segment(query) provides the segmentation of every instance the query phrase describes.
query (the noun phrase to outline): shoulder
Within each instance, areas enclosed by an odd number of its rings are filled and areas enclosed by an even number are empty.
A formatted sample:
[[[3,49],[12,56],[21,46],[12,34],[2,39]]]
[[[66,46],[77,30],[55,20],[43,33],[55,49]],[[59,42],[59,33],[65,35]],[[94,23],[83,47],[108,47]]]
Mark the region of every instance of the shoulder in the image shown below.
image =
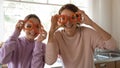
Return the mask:
[[[23,41],[25,43],[26,42],[26,38],[24,37],[19,37],[17,40],[17,41],[22,43]]]
[[[46,45],[45,43],[40,43],[42,44],[42,48],[45,49]]]
[[[41,49],[45,54],[46,44],[41,42]]]
[[[38,48],[45,48],[46,46],[46,44],[42,42],[37,42],[36,40],[35,44],[37,45],[34,45]]]
[[[80,27],[79,29],[84,32],[91,33],[97,32],[92,28],[86,27]]]
[[[63,34],[64,32],[64,30],[59,30],[54,33],[55,36],[59,36]]]

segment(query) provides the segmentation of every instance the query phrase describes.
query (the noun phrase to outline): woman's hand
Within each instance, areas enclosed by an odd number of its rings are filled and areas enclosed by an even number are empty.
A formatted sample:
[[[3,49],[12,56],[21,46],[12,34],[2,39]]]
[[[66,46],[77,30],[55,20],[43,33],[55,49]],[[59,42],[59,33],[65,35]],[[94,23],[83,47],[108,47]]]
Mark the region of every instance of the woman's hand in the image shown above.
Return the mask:
[[[21,31],[23,29],[24,25],[24,21],[23,20],[19,20],[16,25],[15,29]]]
[[[80,10],[76,13],[80,13],[82,17],[81,23],[85,23],[84,24],[92,26],[92,24],[93,22],[83,10]]]
[[[38,36],[37,41],[40,42],[42,42],[45,38],[46,40],[47,34],[47,33],[43,28],[41,31],[40,29],[40,34]]]
[[[57,15],[52,16],[51,20],[51,24],[50,33],[53,33],[60,27],[62,26],[58,24],[58,21],[59,15],[55,14]]]

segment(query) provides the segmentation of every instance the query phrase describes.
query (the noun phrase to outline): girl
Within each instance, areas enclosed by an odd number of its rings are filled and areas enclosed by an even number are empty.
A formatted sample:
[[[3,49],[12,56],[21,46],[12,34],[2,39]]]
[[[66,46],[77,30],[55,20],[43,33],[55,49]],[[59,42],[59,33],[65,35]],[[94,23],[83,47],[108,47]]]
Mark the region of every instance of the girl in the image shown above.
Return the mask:
[[[24,20],[19,20],[17,24],[16,25],[14,33],[11,36],[3,45],[3,46],[0,50],[0,63],[4,64],[8,64],[8,68],[44,68],[45,61],[44,60],[45,48],[45,44],[41,42],[46,38],[47,32],[44,30],[39,18],[34,14],[29,14],[31,15],[26,16]],[[18,38],[20,34],[22,29],[24,30],[25,34],[25,36],[23,37]],[[38,39],[35,39],[36,38]]]

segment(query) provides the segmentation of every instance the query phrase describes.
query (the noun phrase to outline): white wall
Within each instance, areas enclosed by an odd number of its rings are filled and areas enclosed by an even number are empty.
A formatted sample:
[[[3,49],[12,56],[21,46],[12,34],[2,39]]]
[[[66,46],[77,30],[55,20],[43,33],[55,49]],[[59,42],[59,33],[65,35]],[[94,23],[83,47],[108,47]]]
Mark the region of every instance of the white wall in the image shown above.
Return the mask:
[[[113,39],[114,37],[117,42],[117,44],[120,50],[120,6],[119,8],[120,4],[120,0],[92,0],[93,2],[93,6],[92,4],[93,8],[92,7],[93,11],[93,18],[96,23],[98,23],[98,25],[99,25],[113,36]]]
[[[113,13],[111,14],[113,15],[112,18],[112,33],[115,38],[117,42],[117,44],[119,47],[120,50],[120,0],[112,0],[112,5],[113,3],[112,10]]]
[[[112,5],[111,0],[93,0],[93,18],[95,22],[108,32],[111,33],[112,31],[111,27],[112,28],[111,22],[112,24],[112,6],[111,8]]]
[[[4,25],[3,20],[4,20],[3,17],[4,13],[3,15],[3,0],[0,0],[0,29],[3,29],[5,27],[1,25]],[[3,30],[0,30],[0,42],[1,42],[3,38],[4,32]]]

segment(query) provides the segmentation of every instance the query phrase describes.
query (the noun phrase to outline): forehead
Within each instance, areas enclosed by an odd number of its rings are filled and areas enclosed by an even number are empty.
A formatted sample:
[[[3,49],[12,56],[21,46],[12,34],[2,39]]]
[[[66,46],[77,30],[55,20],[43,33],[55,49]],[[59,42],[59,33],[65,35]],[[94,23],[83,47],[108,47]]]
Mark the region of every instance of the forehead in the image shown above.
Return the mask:
[[[36,18],[30,18],[28,21],[30,20],[31,21],[35,24],[40,24],[39,20]],[[28,22],[27,21],[27,23],[28,23]]]
[[[61,15],[65,15],[70,16],[74,14],[75,13],[67,9],[64,9],[61,13]]]

